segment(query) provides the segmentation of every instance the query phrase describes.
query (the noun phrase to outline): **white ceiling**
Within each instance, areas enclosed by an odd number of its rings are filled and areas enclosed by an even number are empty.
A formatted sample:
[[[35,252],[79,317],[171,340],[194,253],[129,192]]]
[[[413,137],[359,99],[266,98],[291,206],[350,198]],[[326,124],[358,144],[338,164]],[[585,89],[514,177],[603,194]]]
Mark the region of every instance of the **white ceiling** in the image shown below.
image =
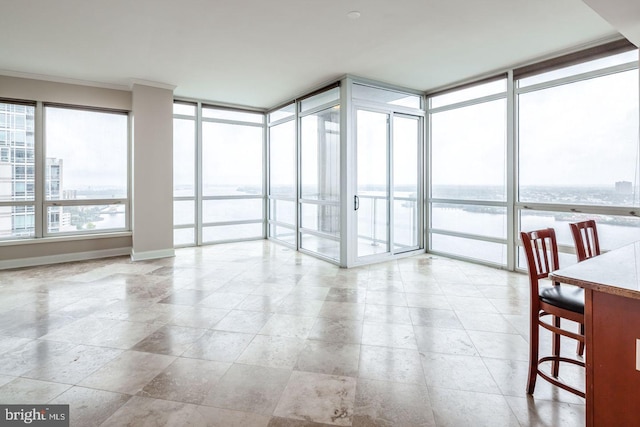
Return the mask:
[[[72,79],[127,87],[132,78],[174,85],[176,96],[263,108],[272,107],[347,73],[419,90],[430,90],[507,68],[579,46],[618,36],[614,28],[580,0],[164,0],[30,0],[26,1],[0,0],[0,74],[46,76],[53,79]],[[354,10],[362,12],[359,20],[351,20],[345,15]]]

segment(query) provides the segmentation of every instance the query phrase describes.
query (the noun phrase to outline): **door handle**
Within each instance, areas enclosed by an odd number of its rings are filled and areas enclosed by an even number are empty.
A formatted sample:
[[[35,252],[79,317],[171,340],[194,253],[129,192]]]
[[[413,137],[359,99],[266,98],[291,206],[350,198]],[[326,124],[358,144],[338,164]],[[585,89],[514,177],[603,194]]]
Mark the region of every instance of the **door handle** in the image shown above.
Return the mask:
[[[359,201],[359,197],[356,195],[354,195],[354,210],[358,211],[360,203]]]

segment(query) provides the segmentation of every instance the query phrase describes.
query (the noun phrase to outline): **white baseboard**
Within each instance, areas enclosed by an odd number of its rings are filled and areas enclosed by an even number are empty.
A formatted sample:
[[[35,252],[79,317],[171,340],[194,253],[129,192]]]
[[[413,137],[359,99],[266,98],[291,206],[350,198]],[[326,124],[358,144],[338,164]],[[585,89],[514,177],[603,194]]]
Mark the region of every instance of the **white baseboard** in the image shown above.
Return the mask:
[[[0,261],[0,270],[14,268],[28,267],[42,265],[53,264],[102,258],[121,256],[129,254],[131,250],[128,248],[116,248],[112,249],[69,253],[54,255],[6,260]]]
[[[172,247],[171,249],[157,250],[151,251],[137,252],[132,248],[130,252],[132,261],[140,261],[171,257],[175,257],[175,251]]]

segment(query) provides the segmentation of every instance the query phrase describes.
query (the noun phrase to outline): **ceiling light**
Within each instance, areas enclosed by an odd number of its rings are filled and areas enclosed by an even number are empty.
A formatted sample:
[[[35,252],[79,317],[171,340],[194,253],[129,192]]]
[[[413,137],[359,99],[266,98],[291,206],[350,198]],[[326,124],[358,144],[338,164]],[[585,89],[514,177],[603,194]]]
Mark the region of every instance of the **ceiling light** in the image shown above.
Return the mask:
[[[361,14],[359,11],[352,11],[347,13],[347,17],[352,20],[357,20],[359,17],[360,19]]]

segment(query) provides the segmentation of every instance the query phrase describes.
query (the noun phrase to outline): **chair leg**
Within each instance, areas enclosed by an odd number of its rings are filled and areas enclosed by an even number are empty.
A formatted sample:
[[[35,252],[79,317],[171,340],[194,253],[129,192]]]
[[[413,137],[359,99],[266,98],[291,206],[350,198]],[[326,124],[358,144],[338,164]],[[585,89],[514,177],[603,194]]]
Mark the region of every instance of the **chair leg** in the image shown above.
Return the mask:
[[[577,353],[579,356],[583,356],[585,347],[584,341],[578,341],[577,348]],[[584,324],[580,324],[579,327],[579,332],[583,337],[585,333],[585,328]]]
[[[536,383],[538,367],[539,341],[539,323],[538,325],[539,315],[538,310],[532,310],[530,321],[530,334],[529,336],[530,340],[529,345],[530,349],[529,354],[529,371],[527,383],[527,394],[533,395]]]
[[[552,354],[557,359],[552,362],[552,376],[557,379],[559,372],[559,361],[558,359],[560,355],[560,341],[561,337],[560,334],[554,333],[553,336],[553,343]],[[560,328],[561,324],[560,323],[560,316],[553,316],[554,322],[554,327]]]

